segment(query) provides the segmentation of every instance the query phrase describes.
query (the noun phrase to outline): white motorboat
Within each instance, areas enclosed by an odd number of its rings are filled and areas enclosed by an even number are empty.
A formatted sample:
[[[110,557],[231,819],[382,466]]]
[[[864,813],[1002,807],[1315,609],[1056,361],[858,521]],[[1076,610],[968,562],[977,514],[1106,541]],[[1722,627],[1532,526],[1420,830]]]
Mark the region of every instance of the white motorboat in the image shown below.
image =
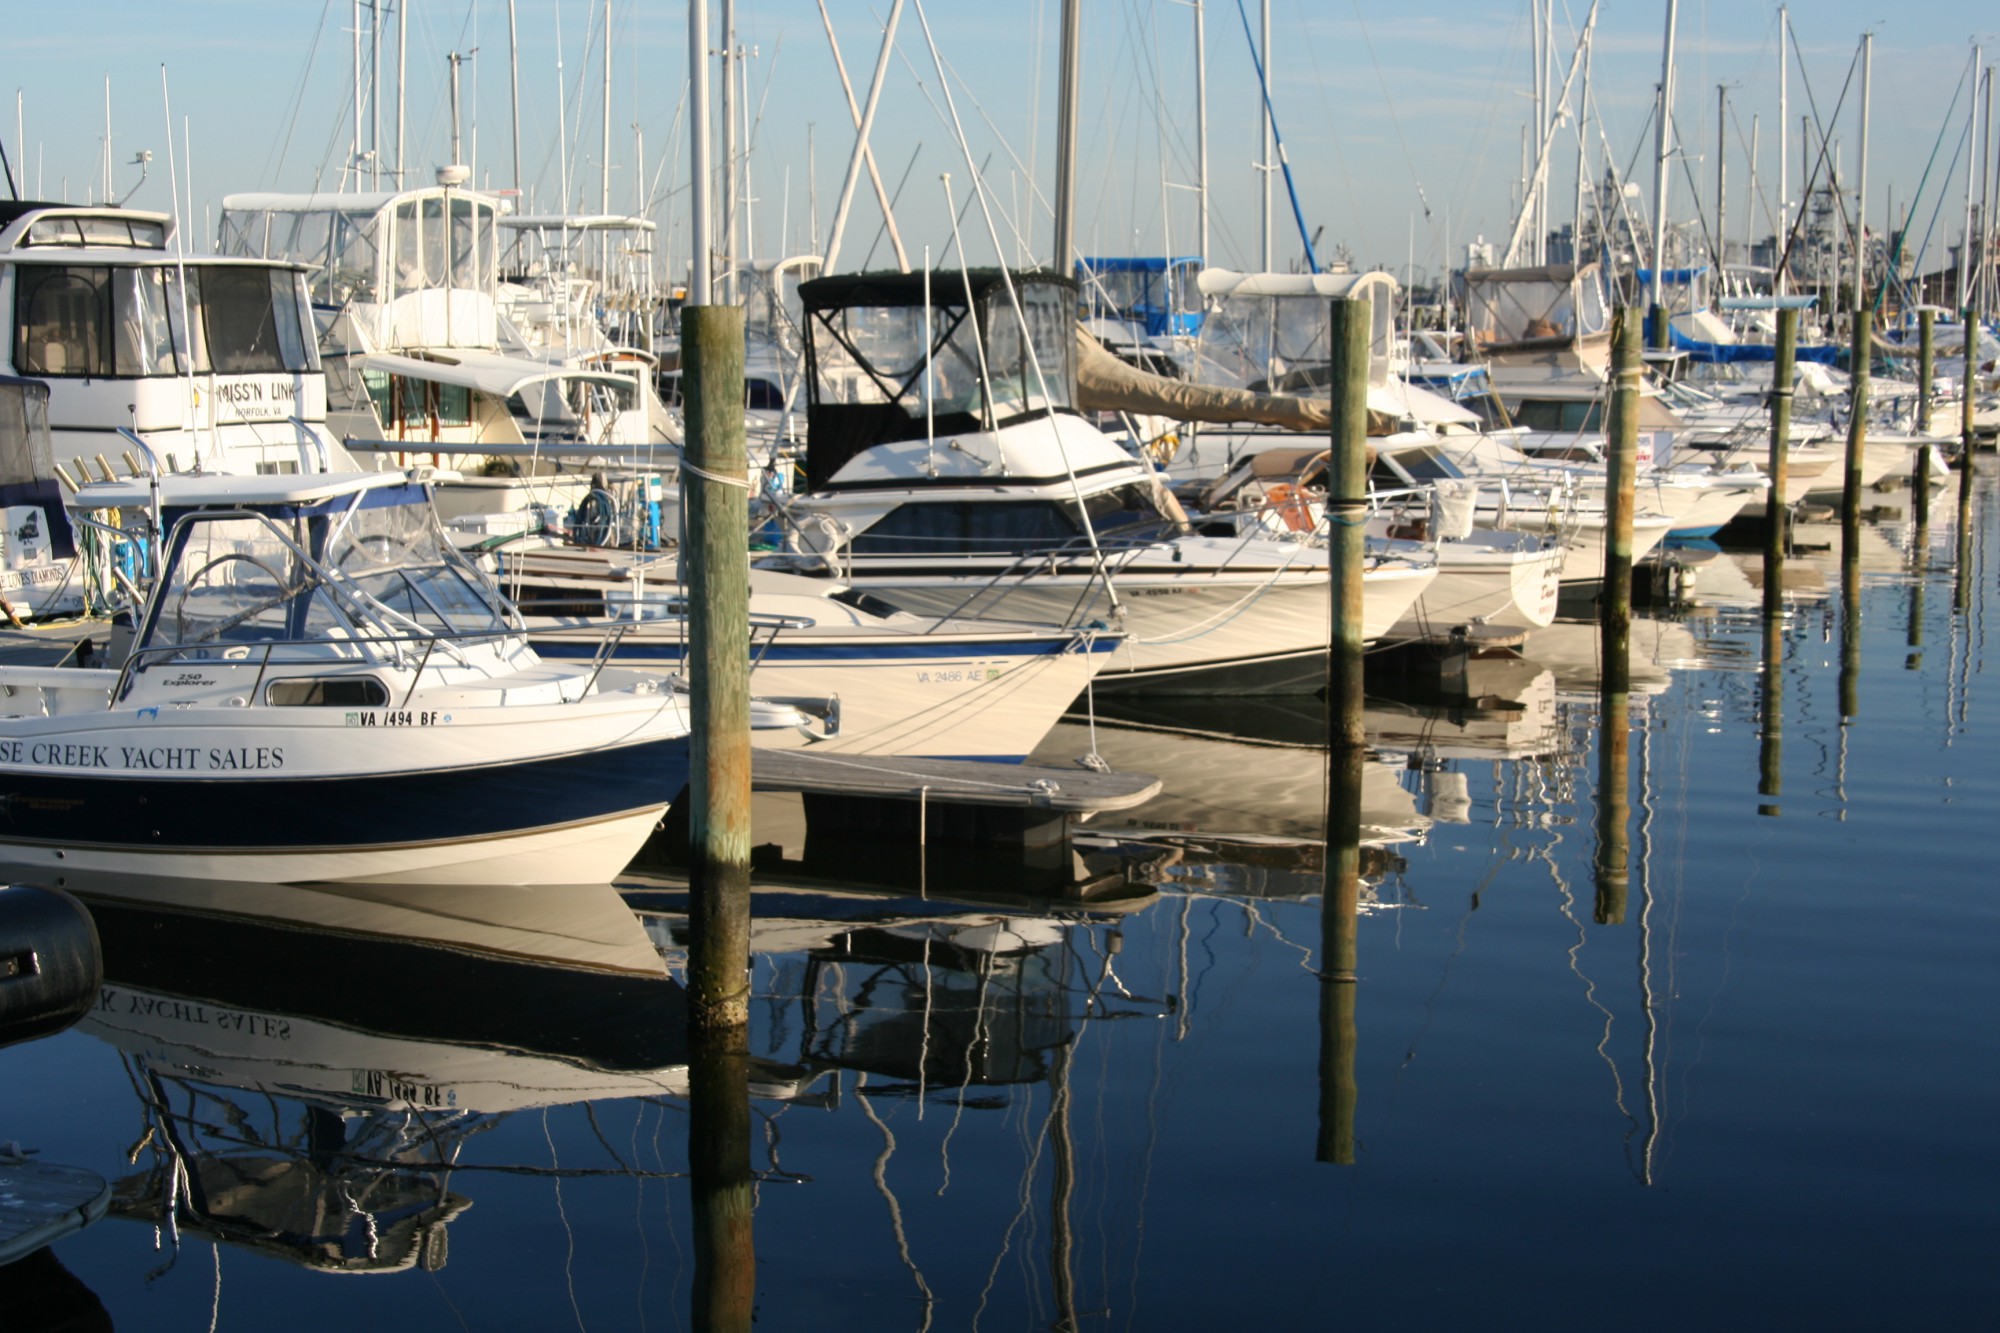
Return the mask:
[[[658,679],[615,678],[598,662],[544,663],[529,646],[517,614],[443,535],[422,482],[395,472],[300,476],[156,475],[90,484],[71,500],[79,522],[139,536],[156,576],[120,669],[0,668],[6,711],[0,718],[0,856],[33,866],[261,882],[566,883],[610,878],[629,862],[688,779],[688,719],[680,696]],[[793,726],[804,718],[780,709],[763,720]]]
[[[990,615],[1079,626],[1104,619],[1127,635],[1100,679],[1101,686],[1191,691],[1317,689],[1329,642],[1326,549],[1302,536],[1191,534],[1152,470],[1074,412],[1074,284],[1054,275],[981,270],[954,275],[872,274],[815,280],[800,287],[807,314],[809,421],[807,492],[790,502],[786,554],[769,562],[799,573],[835,578],[926,615]],[[1364,634],[1385,635],[1436,576],[1434,561],[1374,555],[1364,581]]]
[[[1123,635],[1105,628],[1060,629],[1046,625],[913,614],[839,582],[754,568],[750,574],[751,688],[759,698],[786,702],[823,719],[822,727],[761,739],[759,744],[803,746],[827,753],[1021,761],[1118,651]],[[581,660],[595,656],[609,620],[617,630],[611,665],[676,674],[687,661],[686,588],[672,554],[529,548],[503,552],[503,586],[525,615],[531,641],[546,660]]]

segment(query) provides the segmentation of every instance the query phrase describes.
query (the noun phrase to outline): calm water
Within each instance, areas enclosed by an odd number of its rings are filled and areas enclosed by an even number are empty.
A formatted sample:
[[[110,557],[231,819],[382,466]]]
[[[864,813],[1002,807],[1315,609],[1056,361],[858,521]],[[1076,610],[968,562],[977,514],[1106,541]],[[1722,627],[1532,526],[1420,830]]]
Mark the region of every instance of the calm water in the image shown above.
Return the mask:
[[[1953,505],[1944,501],[1921,550],[1905,523],[1868,528],[1846,724],[1838,549],[1808,559],[1783,639],[1781,790],[1759,794],[1761,626],[1742,560],[1701,571],[1702,610],[1638,625],[1630,740],[1631,864],[1622,909],[1593,879],[1600,711],[1591,627],[1559,627],[1474,685],[1508,706],[1470,710],[1371,700],[1365,875],[1351,988],[1321,981],[1324,774],[1307,719],[1285,708],[1156,706],[1101,719],[1094,746],[1118,765],[1168,774],[1168,796],[1096,833],[1057,877],[1089,881],[1092,906],[1002,893],[988,862],[933,856],[928,896],[828,889],[760,893],[750,1083],[758,1324],[775,1329],[1299,1328],[1493,1323],[1553,1328],[1973,1326],[1994,1309],[2000,1082],[1999,736],[1983,668],[2000,506],[1979,494],[1966,607],[1955,611]],[[118,1214],[55,1247],[62,1265],[121,1329],[687,1329],[695,1263],[678,993],[634,969],[658,948],[679,959],[681,895],[636,878],[625,890],[300,903],[217,890],[197,914],[137,902],[103,908],[110,976],[101,1013],[77,1031],[0,1053],[0,1135],[119,1181]],[[1081,722],[1050,738],[1051,762],[1093,748]]]

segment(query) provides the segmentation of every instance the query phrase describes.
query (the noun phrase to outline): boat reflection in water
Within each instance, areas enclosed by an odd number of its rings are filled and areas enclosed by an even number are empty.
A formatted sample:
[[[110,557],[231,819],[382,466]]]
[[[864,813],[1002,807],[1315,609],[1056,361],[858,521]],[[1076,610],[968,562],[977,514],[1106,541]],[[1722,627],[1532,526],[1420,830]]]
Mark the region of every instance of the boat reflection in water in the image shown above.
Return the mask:
[[[275,1254],[315,1270],[371,1274],[444,1263],[446,1225],[472,1202],[451,1186],[462,1144],[516,1110],[612,1098],[685,1093],[684,995],[612,886],[472,887],[269,886],[97,876],[66,885],[88,901],[103,941],[106,979],[98,1008],[79,1026],[120,1050],[142,1103],[141,1170],[116,1182],[113,1213]]]

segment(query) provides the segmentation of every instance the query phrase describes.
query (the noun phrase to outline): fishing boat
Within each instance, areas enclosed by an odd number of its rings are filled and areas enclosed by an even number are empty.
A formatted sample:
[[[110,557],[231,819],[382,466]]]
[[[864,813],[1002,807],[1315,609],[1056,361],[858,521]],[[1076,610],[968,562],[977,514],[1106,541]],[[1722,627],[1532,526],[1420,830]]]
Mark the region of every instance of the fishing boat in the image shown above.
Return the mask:
[[[760,698],[787,703],[822,720],[820,727],[773,733],[759,743],[830,753],[1021,761],[1114,657],[1124,635],[1103,625],[1066,629],[1040,624],[913,614],[839,582],[755,568],[750,572],[751,690]],[[687,596],[677,556],[530,548],[505,555],[501,585],[524,614],[532,645],[547,660],[586,660],[596,656],[608,622],[617,632],[610,665],[672,675],[684,671],[688,654]]]
[[[1075,410],[1075,284],[1058,274],[973,270],[952,274],[869,274],[823,278],[804,284],[809,405],[806,490],[786,510],[786,552],[767,563],[797,573],[837,580],[928,615],[989,615],[1078,626],[1103,619],[1126,633],[1099,686],[1184,691],[1317,689],[1329,645],[1326,548],[1301,534],[1214,537],[1192,532],[1152,468],[1084,420]],[[1374,556],[1364,578],[1363,633],[1373,639],[1385,634],[1437,575],[1430,559]]]
[[[80,525],[136,537],[155,576],[119,668],[0,668],[0,856],[29,865],[260,882],[565,883],[609,878],[632,858],[687,780],[689,720],[680,696],[659,679],[615,677],[597,661],[545,664],[528,644],[517,613],[443,535],[424,482],[411,473],[252,475],[151,474],[83,486],[70,509]],[[780,709],[765,720],[791,726],[804,718]]]

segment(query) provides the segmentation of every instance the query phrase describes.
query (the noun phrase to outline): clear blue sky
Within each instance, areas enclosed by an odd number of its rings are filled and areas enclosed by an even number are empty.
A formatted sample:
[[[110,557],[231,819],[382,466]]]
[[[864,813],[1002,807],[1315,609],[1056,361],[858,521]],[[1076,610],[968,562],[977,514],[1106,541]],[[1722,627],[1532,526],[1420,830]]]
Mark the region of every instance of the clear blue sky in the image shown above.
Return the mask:
[[[29,192],[82,198],[101,181],[106,77],[110,77],[115,192],[139,182],[133,154],[150,148],[155,160],[133,206],[170,208],[162,65],[171,97],[176,155],[187,123],[195,208],[208,216],[227,191],[333,186],[352,138],[350,0],[79,0],[10,7],[3,91],[19,90],[26,143],[18,143],[13,107],[0,112],[0,131]],[[1309,226],[1368,266],[1432,268],[1476,234],[1502,239],[1509,228],[1529,106],[1529,0],[1272,0],[1272,95]],[[1106,254],[1194,250],[1194,9],[1183,0],[1086,0],[1078,244]],[[2000,11],[1971,0],[1927,0],[1922,5],[1813,0],[1791,7],[1813,100],[1831,117],[1864,29],[1876,32],[1870,165],[1871,225],[1915,194],[1976,39],[2000,59]],[[926,9],[1010,257],[1046,257],[1051,184],[1058,0],[927,0]],[[814,0],[739,0],[738,42],[757,51],[748,65],[759,255],[806,247],[815,174],[822,229],[828,226],[853,137]],[[445,52],[478,50],[463,72],[468,151],[482,183],[512,184],[506,0],[387,0],[382,142],[394,143],[395,4],[409,5],[408,160],[420,180],[449,155]],[[1703,205],[1712,206],[1718,84],[1730,84],[1730,234],[1743,235],[1752,116],[1760,119],[1765,195],[1775,198],[1778,45],[1775,3],[1683,0],[1679,15],[1676,116]],[[539,210],[558,205],[558,87],[564,87],[573,203],[595,210],[600,188],[603,0],[518,0],[524,175]],[[613,208],[634,206],[636,125],[643,128],[649,188],[685,182],[686,9],[670,0],[612,0]],[[950,235],[941,172],[963,204],[970,172],[943,116],[939,83],[912,3],[906,9],[874,140],[911,251],[942,251]],[[1259,229],[1255,79],[1236,0],[1207,3],[1212,263],[1254,264]],[[1649,112],[1664,36],[1665,0],[1605,0],[1591,92],[1610,155],[1651,193]],[[827,0],[858,96],[864,96],[889,0]],[[1959,227],[1963,175],[1944,180],[1966,111],[1964,91],[1919,208],[1917,232],[1946,188],[1940,231]],[[862,184],[840,266],[859,266],[875,242],[881,216]],[[1565,63],[1588,0],[1557,0],[1557,59]],[[1278,191],[1275,252],[1282,267],[1300,253],[1283,190]],[[1850,157],[1860,129],[1858,75],[1834,133]],[[1795,64],[1791,87],[1794,163],[1809,101]],[[1562,198],[1573,180],[1575,136],[1565,133],[1553,178]],[[992,256],[976,209],[964,221],[973,257]],[[1669,204],[1689,212],[1687,174],[1675,168]]]

